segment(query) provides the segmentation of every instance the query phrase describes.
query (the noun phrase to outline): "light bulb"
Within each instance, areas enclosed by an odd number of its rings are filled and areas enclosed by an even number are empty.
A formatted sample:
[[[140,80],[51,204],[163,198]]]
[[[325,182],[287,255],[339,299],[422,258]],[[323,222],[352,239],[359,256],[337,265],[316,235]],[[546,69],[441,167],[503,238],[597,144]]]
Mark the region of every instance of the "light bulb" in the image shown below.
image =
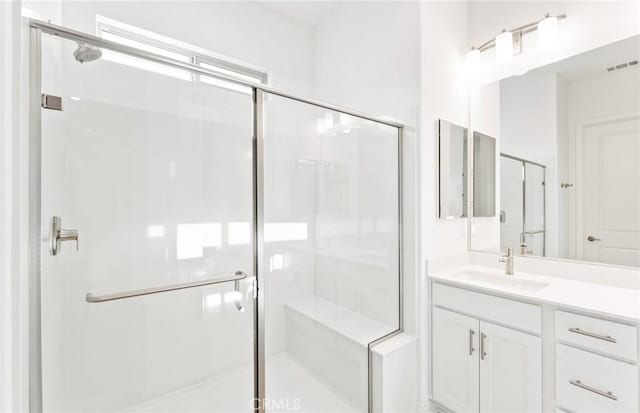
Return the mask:
[[[537,27],[538,31],[537,35],[538,39],[538,49],[542,51],[546,51],[554,49],[557,45],[558,35],[558,21],[557,17],[547,14],[545,18],[538,23]]]
[[[512,58],[513,54],[513,32],[504,31],[495,38],[496,56],[496,60],[499,62],[504,62],[508,61]]]

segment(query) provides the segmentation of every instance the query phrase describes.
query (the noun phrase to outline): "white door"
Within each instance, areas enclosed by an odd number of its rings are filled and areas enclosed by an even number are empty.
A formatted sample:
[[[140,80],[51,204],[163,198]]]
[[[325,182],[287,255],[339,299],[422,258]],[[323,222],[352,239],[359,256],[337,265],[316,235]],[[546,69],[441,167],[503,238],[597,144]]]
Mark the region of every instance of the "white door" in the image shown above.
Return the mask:
[[[433,309],[433,397],[435,401],[456,412],[479,412],[479,368],[478,349],[479,321],[472,318],[438,308]]]
[[[495,413],[501,412],[510,413],[541,412],[541,338],[482,321],[480,321],[480,411]]]
[[[582,160],[580,170],[582,174],[579,202],[582,210],[582,227],[578,232],[579,236],[578,245],[582,247],[582,259],[592,261],[623,265],[640,266],[640,115],[583,126],[582,131]]]

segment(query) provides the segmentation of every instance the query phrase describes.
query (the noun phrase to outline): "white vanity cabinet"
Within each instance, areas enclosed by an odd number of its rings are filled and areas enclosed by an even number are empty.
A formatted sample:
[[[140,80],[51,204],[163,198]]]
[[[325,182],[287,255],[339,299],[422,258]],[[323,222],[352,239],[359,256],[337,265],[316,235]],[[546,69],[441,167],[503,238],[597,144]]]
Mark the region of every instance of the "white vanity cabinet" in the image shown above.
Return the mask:
[[[556,360],[556,403],[559,408],[572,412],[629,413],[639,412],[639,374],[637,365],[638,355],[638,329],[634,326],[587,316],[556,310],[555,314]]]
[[[484,339],[480,347],[485,352],[480,354],[480,412],[541,412],[542,361],[541,356],[541,338],[487,322],[480,321],[481,344]]]
[[[551,411],[575,413],[640,413],[640,329],[636,319],[612,317],[601,313],[593,314],[597,310],[569,308],[560,301],[536,301],[535,297],[507,295],[483,288],[431,277],[432,400],[440,407],[436,411],[493,413],[498,412],[534,412]],[[542,353],[543,341],[545,355],[543,360]]]
[[[439,308],[433,308],[433,393],[435,400],[456,412],[471,412],[479,410],[479,392],[480,366],[478,354],[479,330],[479,320]]]
[[[456,412],[541,412],[541,340],[538,336],[518,331],[518,320],[513,315],[522,314],[522,323],[527,331],[539,327],[540,307],[435,283],[433,292],[432,331],[433,399],[446,408]],[[514,328],[502,326],[506,319]],[[473,318],[461,313],[474,314]]]

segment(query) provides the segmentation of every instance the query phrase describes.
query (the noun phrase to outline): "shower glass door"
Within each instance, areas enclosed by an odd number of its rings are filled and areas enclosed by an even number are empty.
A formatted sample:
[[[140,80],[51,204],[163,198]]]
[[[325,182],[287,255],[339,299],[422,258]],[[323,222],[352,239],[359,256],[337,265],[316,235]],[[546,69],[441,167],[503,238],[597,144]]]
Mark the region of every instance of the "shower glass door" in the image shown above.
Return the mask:
[[[264,126],[264,305],[266,384],[264,406],[267,412],[298,411],[307,413],[368,412],[371,381],[382,370],[369,363],[369,344],[400,328],[400,277],[399,166],[400,136],[397,127],[365,119],[288,97],[265,93]],[[371,400],[372,411],[379,411],[381,407]]]
[[[520,251],[524,236],[523,232],[524,224],[524,196],[523,192],[524,182],[524,174],[522,161],[501,155],[500,160],[500,241],[502,250],[510,248],[514,251]]]
[[[537,256],[546,256],[545,199],[545,167],[540,165],[524,161],[525,191],[525,212],[524,239],[530,253]]]
[[[102,58],[82,64],[74,59],[75,42],[45,35],[42,39],[41,93],[62,97],[62,111],[41,109],[41,227],[44,239],[41,248],[41,299],[42,385],[44,410],[65,412],[166,411],[252,412],[254,392],[254,300],[251,290],[254,260],[253,246],[252,103],[251,91],[212,86],[188,71],[103,50]],[[88,302],[84,296],[91,292],[95,301],[136,290],[208,280],[227,276],[228,282],[102,302]],[[65,230],[78,230],[77,246],[72,231],[61,231],[56,255],[51,255],[47,245],[57,232],[49,228],[54,216]],[[233,283],[239,270],[250,276]],[[56,107],[54,97],[47,102]]]
[[[501,154],[501,172],[500,237],[501,249],[511,248],[522,254],[541,256],[546,256],[546,251],[545,176],[546,166],[505,154]]]

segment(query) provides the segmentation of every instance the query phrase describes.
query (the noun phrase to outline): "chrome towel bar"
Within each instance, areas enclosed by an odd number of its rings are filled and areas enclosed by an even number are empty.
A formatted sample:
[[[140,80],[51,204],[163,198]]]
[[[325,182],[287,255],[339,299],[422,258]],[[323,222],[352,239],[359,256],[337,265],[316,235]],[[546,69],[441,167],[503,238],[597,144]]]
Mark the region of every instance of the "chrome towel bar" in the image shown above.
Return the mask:
[[[234,281],[238,289],[238,282],[248,277],[246,273],[242,271],[237,271],[232,275],[222,276],[194,281],[175,284],[166,286],[162,286],[143,289],[133,290],[123,292],[101,295],[95,295],[91,293],[88,293],[85,298],[88,303],[96,303],[123,299],[172,291],[228,282]]]

